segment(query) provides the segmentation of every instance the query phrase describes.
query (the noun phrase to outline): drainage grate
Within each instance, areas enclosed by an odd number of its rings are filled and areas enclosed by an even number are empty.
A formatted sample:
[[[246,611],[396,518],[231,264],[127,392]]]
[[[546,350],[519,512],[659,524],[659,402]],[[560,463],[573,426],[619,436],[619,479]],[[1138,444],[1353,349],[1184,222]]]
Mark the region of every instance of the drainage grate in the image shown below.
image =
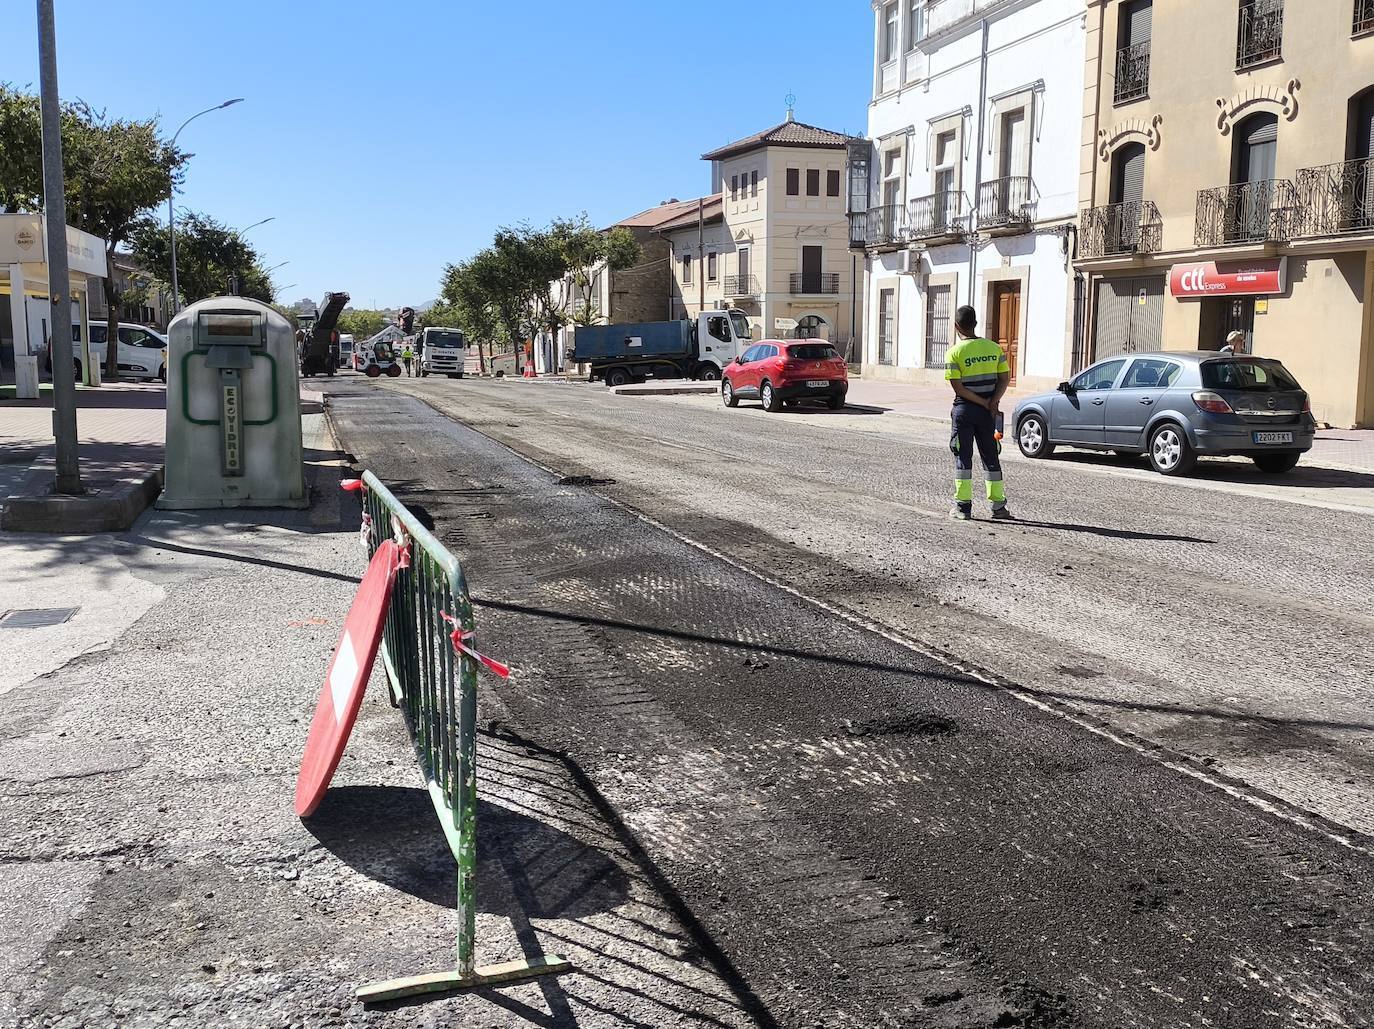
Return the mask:
[[[27,629],[53,626],[62,624],[70,620],[80,608],[55,608],[53,609],[21,609],[9,611],[0,617],[0,629]]]

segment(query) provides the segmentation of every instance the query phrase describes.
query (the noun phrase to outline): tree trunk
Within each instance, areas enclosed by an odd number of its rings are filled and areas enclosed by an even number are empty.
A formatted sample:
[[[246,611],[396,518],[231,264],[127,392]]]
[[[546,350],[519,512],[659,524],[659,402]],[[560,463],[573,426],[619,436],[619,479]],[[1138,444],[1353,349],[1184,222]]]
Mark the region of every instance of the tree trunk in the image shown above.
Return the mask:
[[[104,380],[111,382],[118,381],[118,345],[119,307],[122,298],[115,279],[116,271],[114,261],[115,244],[111,242],[107,249],[107,275],[103,284],[107,307],[107,352],[105,361]]]

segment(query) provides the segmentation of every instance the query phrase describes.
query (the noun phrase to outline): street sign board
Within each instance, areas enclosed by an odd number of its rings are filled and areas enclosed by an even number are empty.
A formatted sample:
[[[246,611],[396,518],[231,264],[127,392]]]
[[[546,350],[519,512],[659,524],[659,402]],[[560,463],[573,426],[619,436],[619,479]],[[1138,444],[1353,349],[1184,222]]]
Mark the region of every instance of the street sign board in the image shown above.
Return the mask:
[[[1270,295],[1283,293],[1286,287],[1286,258],[1266,258],[1248,261],[1206,262],[1174,265],[1171,269],[1169,279],[1170,294],[1177,299],[1189,298]]]
[[[401,549],[394,541],[385,540],[378,547],[360,584],[329,667],[313,718],[300,767],[295,797],[295,811],[298,816],[307,817],[315,811],[325,794],[340,761],[359,711],[381,639],[393,584],[401,560]]]

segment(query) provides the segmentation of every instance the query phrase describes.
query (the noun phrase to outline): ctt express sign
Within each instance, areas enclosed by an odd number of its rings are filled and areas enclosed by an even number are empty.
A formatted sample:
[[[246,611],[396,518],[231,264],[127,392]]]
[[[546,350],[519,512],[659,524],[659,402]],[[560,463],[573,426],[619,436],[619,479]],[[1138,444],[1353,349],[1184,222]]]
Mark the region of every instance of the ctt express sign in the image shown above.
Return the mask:
[[[1286,283],[1286,257],[1250,261],[1190,263],[1172,266],[1169,278],[1170,294],[1176,298],[1246,296],[1280,294],[1284,292]]]

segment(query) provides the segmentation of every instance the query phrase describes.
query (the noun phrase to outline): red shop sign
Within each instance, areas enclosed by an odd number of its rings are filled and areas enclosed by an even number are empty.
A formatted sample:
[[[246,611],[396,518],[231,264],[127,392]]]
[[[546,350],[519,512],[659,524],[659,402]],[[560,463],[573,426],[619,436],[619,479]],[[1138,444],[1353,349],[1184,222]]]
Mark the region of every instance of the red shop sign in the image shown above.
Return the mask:
[[[1286,257],[1251,261],[1207,262],[1175,265],[1171,269],[1169,279],[1170,294],[1176,298],[1240,296],[1280,294],[1284,292],[1286,280]]]

